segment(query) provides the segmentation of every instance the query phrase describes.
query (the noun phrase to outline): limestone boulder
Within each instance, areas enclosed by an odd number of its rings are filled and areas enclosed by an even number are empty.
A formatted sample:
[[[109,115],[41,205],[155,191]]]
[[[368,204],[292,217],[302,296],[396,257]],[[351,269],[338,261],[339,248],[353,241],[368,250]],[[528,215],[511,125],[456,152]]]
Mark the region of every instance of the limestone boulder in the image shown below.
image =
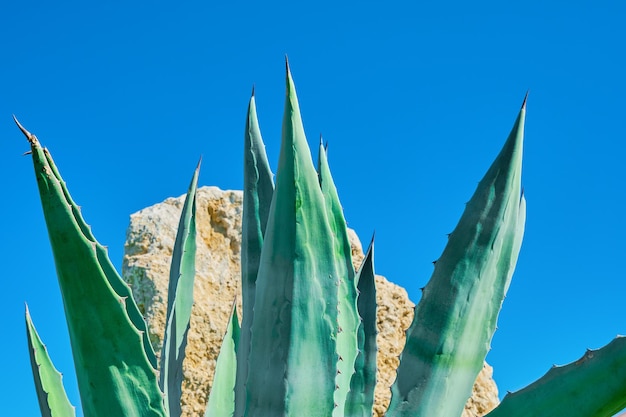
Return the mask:
[[[184,364],[183,413],[185,417],[203,416],[212,380],[215,363],[233,301],[239,299],[242,191],[223,191],[215,187],[202,187],[197,192],[197,271],[194,289],[194,306]],[[123,271],[124,279],[131,285],[135,298],[146,318],[155,350],[160,352],[165,322],[170,261],[184,197],[167,199],[162,203],[144,209],[132,215],[126,238]],[[382,416],[390,398],[389,388],[394,380],[399,356],[404,344],[405,331],[411,323],[414,305],[409,299],[406,290],[377,275],[378,325],[378,380],[374,415]],[[475,384],[472,398],[468,401],[463,417],[482,416],[498,404],[497,388],[493,380],[491,367],[486,363]],[[353,260],[358,267],[363,258],[362,247],[355,233],[350,231]]]

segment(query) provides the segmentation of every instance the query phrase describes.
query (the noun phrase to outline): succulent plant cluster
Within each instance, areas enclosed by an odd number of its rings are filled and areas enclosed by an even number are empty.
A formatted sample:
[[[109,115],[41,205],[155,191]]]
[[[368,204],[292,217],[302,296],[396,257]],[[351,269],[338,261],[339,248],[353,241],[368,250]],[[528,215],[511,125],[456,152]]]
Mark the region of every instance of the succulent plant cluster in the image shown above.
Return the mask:
[[[241,263],[242,319],[240,324],[234,305],[220,352],[205,417],[237,416],[371,417],[376,377],[376,308],[373,239],[361,268],[353,268],[345,220],[327,160],[326,149],[320,144],[318,162],[314,165],[304,132],[293,80],[287,67],[286,96],[279,163],[274,183],[257,121],[254,92],[250,101],[245,128],[244,197]],[[182,368],[193,300],[196,243],[195,200],[200,163],[193,174],[182,212],[171,264],[166,329],[159,361],[150,343],[147,327],[129,289],[83,219],[48,151],[18,123],[31,145],[35,171],[64,303],[84,416],[180,417],[181,413]],[[509,286],[522,241],[526,209],[520,181],[526,100],[502,149],[480,183],[451,235],[417,306],[400,361],[387,416],[459,417],[488,351],[502,303]],[[587,352],[577,363],[555,368],[525,389],[507,396],[489,417],[544,416],[608,417],[626,406],[626,338],[618,337],[603,349]],[[26,317],[29,351],[42,416],[68,417],[76,414],[27,310]]]

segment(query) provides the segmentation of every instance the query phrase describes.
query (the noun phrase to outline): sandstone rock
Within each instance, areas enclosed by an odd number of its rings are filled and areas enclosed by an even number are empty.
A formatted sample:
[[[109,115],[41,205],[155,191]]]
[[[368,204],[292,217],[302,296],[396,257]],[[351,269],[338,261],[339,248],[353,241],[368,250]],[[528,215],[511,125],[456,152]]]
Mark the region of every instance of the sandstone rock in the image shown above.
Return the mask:
[[[184,365],[183,412],[184,417],[203,416],[216,359],[233,301],[238,294],[240,275],[240,262],[242,195],[241,191],[222,191],[215,187],[203,187],[198,190],[197,205],[198,248],[196,266],[197,272],[194,290],[194,307]],[[123,265],[123,276],[131,286],[135,297],[147,320],[155,350],[160,351],[165,320],[170,261],[183,198],[168,198],[165,202],[142,210],[132,215],[127,235]],[[404,344],[404,333],[411,323],[414,305],[403,288],[389,282],[383,276],[377,276],[378,322],[378,383],[376,389],[375,415],[382,416],[390,398],[389,388],[394,381],[398,358]],[[473,397],[468,401],[463,417],[481,416],[498,404],[497,389],[491,377],[491,368],[486,364],[475,385]],[[363,253],[360,242],[354,231],[350,231],[353,258],[356,266],[363,260]]]

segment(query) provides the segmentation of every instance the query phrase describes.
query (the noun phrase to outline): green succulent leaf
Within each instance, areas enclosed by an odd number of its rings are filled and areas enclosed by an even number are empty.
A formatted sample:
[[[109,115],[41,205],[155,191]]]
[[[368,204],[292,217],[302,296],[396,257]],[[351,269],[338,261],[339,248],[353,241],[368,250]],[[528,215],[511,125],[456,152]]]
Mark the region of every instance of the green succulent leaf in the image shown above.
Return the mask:
[[[225,336],[224,336],[216,364],[214,377],[205,414],[205,417],[229,417],[233,416],[235,403],[235,386],[237,363],[237,353],[240,340],[240,326],[237,316],[236,303],[233,303],[230,318]]]
[[[276,184],[267,225],[256,286],[256,295],[252,328],[252,347],[249,358],[254,367],[250,369],[247,382],[246,416],[267,416],[271,415],[292,416],[328,417],[333,413],[337,356],[336,349],[337,297],[338,274],[332,234],[322,193],[305,136],[293,81],[287,68],[287,88],[280,155]]]
[[[179,417],[182,413],[181,405],[183,374],[183,365],[193,303],[193,290],[195,274],[196,239],[196,192],[200,165],[200,161],[193,174],[183,206],[173,250],[170,272],[168,294],[167,319],[162,348],[159,385],[165,396],[165,406],[169,417]]]
[[[253,89],[247,113],[244,150],[244,190],[241,264],[243,319],[240,328],[235,301],[218,357],[205,417],[370,417],[373,410],[377,368],[377,312],[373,238],[359,271],[355,273],[346,222],[328,163],[327,150],[320,141],[318,165],[314,167],[304,131],[294,83],[287,64],[285,109],[276,190],[260,132]],[[36,179],[56,266],[69,331],[84,417],[180,417],[184,360],[193,302],[196,247],[196,195],[200,163],[194,172],[183,207],[172,258],[165,332],[159,371],[147,327],[128,287],[82,217],[47,149],[15,120],[30,144]],[[459,417],[488,351],[521,247],[526,217],[526,202],[521,186],[522,153],[526,98],[504,146],[475,191],[442,254],[416,308],[393,386],[388,417]],[[579,361],[563,366],[555,366],[540,379],[518,392],[510,393],[487,417],[610,417],[626,407],[626,337],[620,335],[602,349],[588,350]],[[25,313],[29,356],[42,417],[75,417],[76,413],[65,392],[61,378],[33,324],[27,306]]]
[[[79,208],[73,201],[48,151],[40,146],[38,139],[17,124],[30,142],[36,178],[53,253],[67,320],[84,415],[90,417],[130,416],[134,417],[165,416],[161,391],[158,386],[156,374],[156,360],[147,337],[145,324],[131,295],[130,289],[116,272],[106,254],[106,249],[97,242],[81,216]]]
[[[244,137],[244,180],[242,226],[241,262],[242,282],[242,318],[241,341],[238,348],[237,357],[237,383],[235,387],[235,416],[241,417],[244,411],[246,394],[245,385],[248,373],[248,359],[250,348],[251,330],[254,313],[256,283],[265,231],[274,189],[273,176],[270,168],[260,130],[257,116],[254,89],[248,107]]]
[[[336,406],[334,416],[343,415],[347,393],[350,389],[350,381],[354,371],[354,365],[357,354],[357,332],[359,325],[359,319],[357,311],[357,292],[355,280],[355,273],[351,253],[351,246],[348,235],[346,222],[329,166],[327,155],[327,150],[320,139],[318,162],[318,176],[321,189],[323,194],[332,233],[334,250],[338,272],[339,285],[338,290],[338,314],[337,351],[339,358],[337,366],[338,370],[336,382],[335,402]]]
[[[471,391],[475,379],[481,369],[496,327],[497,317],[514,269],[520,247],[525,217],[525,205],[521,190],[521,173],[523,130],[525,111],[525,100],[512,130],[502,150],[478,186],[455,229],[452,233],[418,304],[412,324],[407,333],[407,341],[401,357],[396,380],[392,387],[392,398],[387,417],[460,416]]]
[[[562,416],[575,417],[610,417],[626,407],[626,337],[619,336],[601,349],[587,351],[579,360],[564,366],[555,366],[545,375],[535,382],[519,391],[507,394],[499,406],[485,417],[519,417],[523,416],[544,417]]]
[[[46,348],[39,336],[33,323],[27,307],[26,308],[26,323],[27,335],[31,366],[42,417],[75,417],[75,407],[71,405],[63,386],[61,373],[56,370],[49,356]]]
[[[355,371],[352,376],[345,406],[345,417],[371,417],[374,403],[374,394],[376,382],[377,358],[377,309],[374,262],[374,240],[373,237],[357,276],[358,290],[357,304],[360,321],[358,332],[358,352],[355,363]]]

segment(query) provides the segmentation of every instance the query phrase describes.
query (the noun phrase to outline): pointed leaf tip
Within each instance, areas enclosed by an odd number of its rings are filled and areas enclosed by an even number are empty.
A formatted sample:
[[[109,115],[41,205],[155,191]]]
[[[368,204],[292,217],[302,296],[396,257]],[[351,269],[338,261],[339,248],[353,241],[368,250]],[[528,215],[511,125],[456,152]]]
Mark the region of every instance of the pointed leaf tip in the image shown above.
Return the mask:
[[[285,54],[285,61],[286,75],[289,80],[292,77],[290,68],[289,61],[287,54]]]
[[[40,409],[42,417],[75,417],[75,409],[69,401],[62,383],[62,375],[54,366],[43,342],[37,332],[34,325],[26,302],[26,312],[25,316],[27,340],[30,359],[31,368]]]
[[[21,124],[18,120],[15,115],[12,115],[14,121],[20,130],[31,144],[33,144],[37,143],[37,138],[21,125]]]
[[[251,93],[251,97],[255,97],[255,84],[253,84]]]
[[[287,56],[285,56],[286,74],[286,92],[287,96],[293,95],[293,97],[289,100],[294,99],[296,100],[297,103],[297,97],[295,97],[295,86],[294,82],[290,68]]]
[[[523,102],[521,108],[525,110],[528,96],[529,95],[529,91],[528,89],[523,100]]]
[[[202,160],[202,154],[199,158],[196,169],[196,171],[199,171],[201,166]]]

